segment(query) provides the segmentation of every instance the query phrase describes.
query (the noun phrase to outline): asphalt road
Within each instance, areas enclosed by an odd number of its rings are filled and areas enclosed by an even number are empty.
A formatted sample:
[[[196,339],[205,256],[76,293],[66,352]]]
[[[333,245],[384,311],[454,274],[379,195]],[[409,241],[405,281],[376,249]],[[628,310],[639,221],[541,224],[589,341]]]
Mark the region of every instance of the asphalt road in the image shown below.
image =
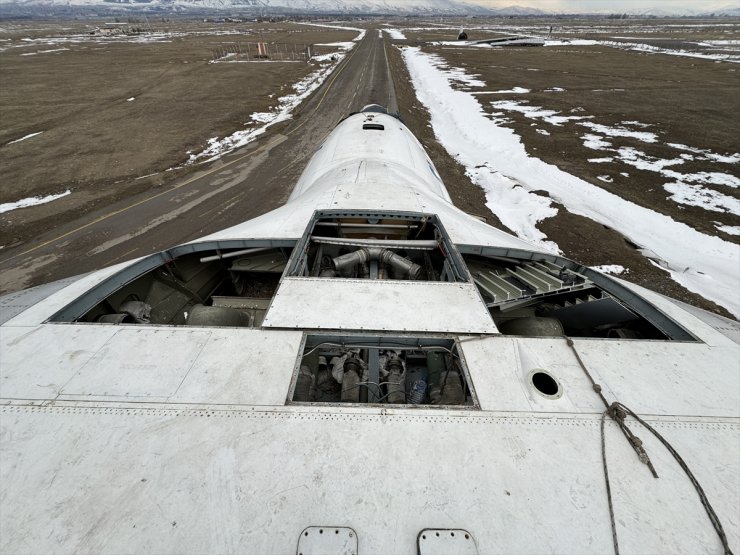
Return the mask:
[[[52,229],[32,241],[3,252],[0,258],[0,293],[6,293],[86,272],[169,248],[253,218],[277,207],[285,202],[305,166],[317,147],[341,119],[368,104],[377,103],[397,112],[396,98],[385,51],[386,45],[376,29],[371,29],[312,96],[294,112],[294,118],[283,128],[265,134],[258,140],[185,178],[101,209],[59,228]]]

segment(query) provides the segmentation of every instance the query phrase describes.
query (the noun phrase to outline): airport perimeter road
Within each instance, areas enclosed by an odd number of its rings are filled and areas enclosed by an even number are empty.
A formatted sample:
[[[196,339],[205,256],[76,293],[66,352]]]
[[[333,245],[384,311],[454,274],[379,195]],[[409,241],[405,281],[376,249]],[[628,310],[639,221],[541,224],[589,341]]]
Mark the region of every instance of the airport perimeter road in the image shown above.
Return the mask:
[[[377,29],[369,29],[365,36],[310,98],[294,112],[293,120],[277,132],[268,132],[257,141],[185,178],[101,209],[70,224],[50,230],[33,241],[3,252],[0,258],[0,294],[90,271],[155,252],[214,232],[258,216],[284,203],[310,157],[322,141],[338,122],[351,112],[358,111],[366,104],[377,103],[398,110],[385,51],[387,46]]]

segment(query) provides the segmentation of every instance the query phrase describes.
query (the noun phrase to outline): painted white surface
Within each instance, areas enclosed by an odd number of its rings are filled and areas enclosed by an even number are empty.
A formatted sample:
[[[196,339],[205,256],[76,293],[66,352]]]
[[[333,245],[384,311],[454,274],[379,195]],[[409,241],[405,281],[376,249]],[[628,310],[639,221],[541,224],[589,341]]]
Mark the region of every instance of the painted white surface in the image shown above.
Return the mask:
[[[44,320],[129,262],[81,278],[0,326],[0,553],[35,553],[293,553],[306,526],[349,526],[357,531],[361,553],[416,553],[416,535],[423,528],[459,528],[471,531],[482,553],[603,553],[612,548],[600,449],[601,403],[564,339],[500,337],[473,284],[297,278],[284,278],[261,329],[43,324]],[[661,295],[619,281],[648,300],[703,341],[693,343],[576,339],[577,349],[609,399],[619,399],[652,422],[673,443],[697,475],[721,519],[735,551],[740,544],[740,346]],[[284,405],[304,328],[453,333],[458,339],[482,410],[428,410]],[[363,140],[350,145],[368,156],[350,156],[333,138],[322,147],[323,162],[304,176],[293,199],[281,209],[210,238],[300,238],[315,208],[386,208],[437,213],[453,242],[530,249],[528,244],[477,221],[452,207],[432,168],[400,127],[392,136],[393,154]],[[718,553],[719,542],[688,480],[653,436],[630,424],[643,441],[661,477],[655,481],[614,426],[607,423],[607,448],[620,544],[624,552]],[[532,368],[546,368],[563,385],[563,396],[553,401],[536,393],[526,379]],[[347,130],[365,116],[358,116],[339,127]]]
[[[542,249],[470,217],[449,202],[449,196],[430,160],[414,136],[395,118],[381,114],[372,114],[374,122],[384,124],[384,132],[361,130],[365,115],[354,116],[342,122],[322,145],[309,163],[295,187],[287,204],[269,213],[239,225],[218,232],[202,239],[207,240],[239,238],[298,238],[303,234],[314,211],[324,209],[381,209],[437,213],[454,243],[498,246],[538,251]],[[383,140],[379,142],[377,133],[383,133]]]
[[[174,394],[192,367],[198,354],[209,340],[210,332],[205,330],[186,330],[183,334],[178,329],[135,326],[121,326],[119,332],[99,349],[95,355],[63,388],[62,394],[81,396],[165,400]]]
[[[137,401],[226,405],[282,405],[286,399],[302,335],[294,331],[263,331],[255,329],[154,326],[119,326],[92,324],[56,324],[30,328],[0,328],[0,399],[59,399],[93,401]]]
[[[49,325],[36,327],[14,327],[0,326],[0,399],[54,399],[78,370],[85,366],[104,344],[121,329],[113,326],[90,326],[74,325],[54,326]]]
[[[474,285],[467,283],[423,282],[388,280],[373,280],[306,278],[284,278],[264,319],[263,327],[274,328],[408,331],[467,333],[496,333],[496,328]],[[446,310],[450,307],[455,307],[454,311]]]
[[[392,410],[383,416],[376,410],[309,409],[270,411],[169,408],[139,408],[131,404],[116,408],[77,406],[0,408],[0,424],[7,452],[0,462],[4,504],[15,507],[0,520],[1,552],[115,553],[128,552],[177,553],[292,553],[305,526],[351,526],[359,535],[360,553],[416,553],[416,534],[425,527],[465,528],[475,536],[481,553],[610,553],[612,548],[601,459],[598,414],[584,418],[546,413],[538,417],[512,413],[484,414],[442,414],[432,411]],[[692,487],[675,463],[649,434],[639,433],[661,476],[655,480],[612,424],[608,425],[607,444],[620,543],[624,552],[718,553],[718,541]],[[738,498],[725,492],[738,489],[739,432],[737,424],[721,421],[701,422],[664,419],[653,423],[680,449],[698,476],[724,523],[733,548],[738,546]],[[729,457],[721,462],[712,456],[716,444],[724,445]]]
[[[738,346],[713,347],[700,343],[630,340],[632,341],[574,339],[576,349],[596,382],[602,385],[604,396],[610,401],[621,401],[640,415],[687,416],[701,416],[740,419],[740,404],[736,395],[740,388],[740,368],[727,365]],[[486,337],[477,340],[466,339],[461,345],[482,408],[493,411],[586,413],[603,411],[603,404],[592,388],[574,354],[563,338]],[[560,382],[563,392],[561,399],[550,399],[538,394],[526,378],[533,369],[544,369]]]
[[[286,400],[302,336],[302,332],[294,331],[231,330],[211,329],[209,341],[200,352],[189,373],[170,400],[177,403],[196,403],[244,405],[282,405]]]

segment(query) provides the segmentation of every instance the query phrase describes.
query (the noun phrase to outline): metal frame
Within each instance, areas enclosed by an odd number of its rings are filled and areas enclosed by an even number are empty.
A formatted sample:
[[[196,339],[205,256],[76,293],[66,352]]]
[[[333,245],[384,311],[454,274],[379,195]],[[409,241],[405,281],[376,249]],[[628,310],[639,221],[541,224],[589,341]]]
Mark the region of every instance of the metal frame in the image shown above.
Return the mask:
[[[316,227],[326,226],[326,222],[320,220],[331,218],[346,218],[389,219],[400,219],[416,221],[427,221],[433,225],[441,238],[441,246],[445,255],[445,269],[450,281],[470,283],[472,278],[462,257],[443,225],[437,214],[404,211],[348,210],[317,210],[313,214],[307,225],[306,229],[297,244],[288,263],[284,276],[297,277],[302,277],[307,265],[305,262],[309,246]],[[372,243],[397,243],[404,248],[414,248],[413,244],[403,244],[399,241],[372,241]],[[341,244],[349,244],[353,241],[358,246],[363,241],[338,239],[334,242]],[[323,237],[319,236],[324,243],[328,242]]]
[[[560,265],[567,269],[582,275],[623,305],[637,314],[654,326],[671,340],[697,342],[702,341],[649,302],[625,286],[588,267],[563,257],[519,249],[470,245],[458,245],[458,249],[461,254],[475,254],[480,256],[504,259],[511,262],[532,261],[545,261]]]
[[[481,411],[481,407],[458,336],[443,334],[426,335],[395,333],[362,334],[358,333],[337,333],[305,332],[299,346],[298,353],[286,399],[285,405],[348,408],[367,407],[401,409],[425,410]],[[367,403],[345,403],[303,402],[293,401],[298,374],[306,351],[319,346],[324,343],[334,343],[350,345],[362,344],[365,349],[401,349],[410,350],[416,348],[437,346],[454,352],[464,376],[466,384],[474,405],[424,405],[402,404],[371,403],[369,394]]]
[[[225,240],[207,241],[179,246],[150,255],[130,265],[96,285],[49,318],[46,322],[74,322],[98,304],[124,286],[145,274],[184,255],[207,251],[219,251],[227,249],[241,249],[262,247],[273,248],[291,248],[295,246],[296,240],[254,239],[248,240]]]

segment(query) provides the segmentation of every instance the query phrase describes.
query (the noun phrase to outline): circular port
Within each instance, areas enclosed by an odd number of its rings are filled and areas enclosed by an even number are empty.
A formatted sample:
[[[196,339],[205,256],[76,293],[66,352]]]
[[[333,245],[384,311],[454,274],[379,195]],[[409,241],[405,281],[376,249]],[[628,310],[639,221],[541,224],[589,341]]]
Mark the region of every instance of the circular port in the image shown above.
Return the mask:
[[[562,397],[562,389],[558,381],[553,376],[543,369],[533,369],[529,376],[529,380],[537,392],[546,397],[552,399],[556,399]]]

